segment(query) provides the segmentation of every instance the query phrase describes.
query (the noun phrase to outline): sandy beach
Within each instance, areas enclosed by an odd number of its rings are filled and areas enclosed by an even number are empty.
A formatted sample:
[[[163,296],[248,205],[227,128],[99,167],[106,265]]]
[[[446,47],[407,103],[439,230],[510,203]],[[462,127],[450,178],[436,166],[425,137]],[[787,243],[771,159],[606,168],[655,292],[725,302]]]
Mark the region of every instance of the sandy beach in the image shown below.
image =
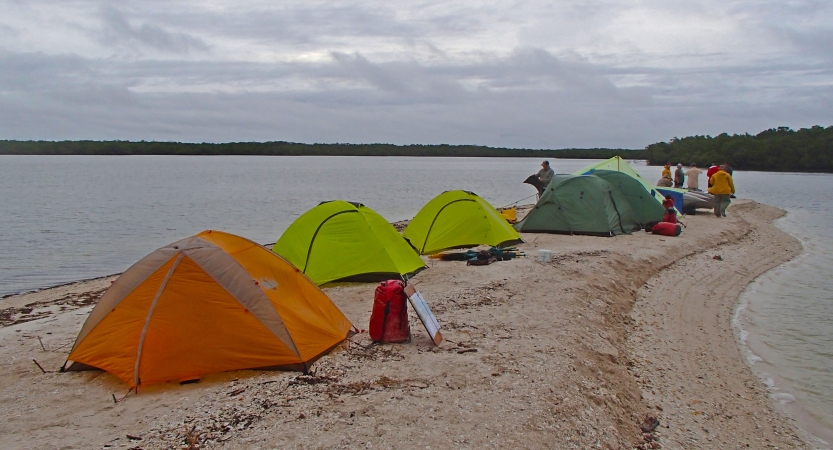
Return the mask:
[[[706,213],[684,218],[687,227],[680,237],[661,237],[642,232],[611,238],[538,234],[524,235],[527,257],[476,267],[459,262],[428,260],[429,267],[412,280],[435,312],[446,340],[434,347],[415,315],[411,313],[412,343],[374,346],[366,333],[358,334],[315,363],[310,374],[248,370],[209,375],[196,384],[151,386],[131,395],[119,380],[105,372],[58,373],[85,318],[115,276],[0,299],[0,401],[3,411],[0,433],[3,448],[435,448],[809,448],[792,421],[774,408],[765,388],[744,361],[731,322],[738,295],[755,277],[797,255],[802,250],[797,240],[771,225],[784,211],[750,201],[736,200],[723,220]],[[367,329],[375,284],[342,283],[324,289],[357,328]],[[538,249],[552,249],[553,261],[545,264],[535,260]]]

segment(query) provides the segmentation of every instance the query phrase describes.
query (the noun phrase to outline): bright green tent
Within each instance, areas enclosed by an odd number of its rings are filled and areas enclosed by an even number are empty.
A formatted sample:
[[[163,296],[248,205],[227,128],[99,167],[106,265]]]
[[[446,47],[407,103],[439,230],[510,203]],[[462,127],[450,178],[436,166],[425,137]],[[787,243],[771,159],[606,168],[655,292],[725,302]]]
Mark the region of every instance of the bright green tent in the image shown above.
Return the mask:
[[[542,194],[538,202],[522,221],[514,225],[517,230],[525,232],[544,232],[609,236],[627,234],[642,228],[627,196],[622,193],[620,189],[604,179],[594,175],[556,175]],[[663,217],[661,212],[657,221]]]
[[[598,170],[607,170],[620,172],[628,175],[639,181],[642,185],[655,199],[661,205],[664,199],[663,194],[659,192],[654,184],[649,182],[639,175],[624,159],[619,156],[615,156],[611,158],[585,167],[575,172],[574,175],[583,175],[592,174]],[[679,212],[682,208],[677,208]]]
[[[444,192],[428,202],[416,215],[402,234],[420,254],[433,254],[446,249],[472,247],[479,245],[487,245],[503,247],[523,242],[518,234],[493,206],[473,192],[458,190]]]
[[[281,256],[307,275],[312,281],[319,285],[332,281],[375,281],[412,275],[425,267],[424,262],[389,222],[377,213],[362,204],[337,200],[322,203],[303,214],[290,225],[273,247],[273,251]]]

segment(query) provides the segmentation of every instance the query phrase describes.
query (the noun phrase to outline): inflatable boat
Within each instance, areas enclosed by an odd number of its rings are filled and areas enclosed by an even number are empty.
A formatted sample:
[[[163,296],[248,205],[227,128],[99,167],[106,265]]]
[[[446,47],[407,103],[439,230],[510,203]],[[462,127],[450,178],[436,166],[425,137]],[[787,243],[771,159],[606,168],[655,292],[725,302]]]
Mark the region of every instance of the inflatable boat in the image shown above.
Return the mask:
[[[656,187],[656,189],[662,196],[671,196],[675,202],[675,207],[682,203],[682,208],[677,209],[686,214],[692,214],[697,209],[713,209],[713,196],[707,192],[698,190],[688,190],[676,188],[670,188]]]
[[[713,195],[707,192],[698,190],[689,190],[683,194],[683,207],[687,214],[689,210],[698,209],[712,209],[714,206],[714,199]]]

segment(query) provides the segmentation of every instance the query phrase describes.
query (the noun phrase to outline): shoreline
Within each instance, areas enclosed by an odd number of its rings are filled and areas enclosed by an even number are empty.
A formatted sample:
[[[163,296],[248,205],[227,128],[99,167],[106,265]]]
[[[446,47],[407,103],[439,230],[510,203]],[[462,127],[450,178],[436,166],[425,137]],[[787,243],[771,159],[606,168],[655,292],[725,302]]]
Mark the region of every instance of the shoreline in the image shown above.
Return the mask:
[[[120,276],[122,273],[114,273],[107,275],[99,276],[87,278],[50,285],[44,287],[34,288],[17,292],[8,293],[0,296],[0,302],[12,297],[20,297],[26,295],[34,294],[39,292],[51,290],[69,286],[79,285],[80,284]]]
[[[752,298],[759,294],[764,284],[772,284],[767,279],[770,275],[777,276],[776,272],[794,270],[794,267],[808,264],[805,260],[811,257],[806,248],[808,244],[803,238],[797,237],[802,249],[800,255],[775,267],[746,286],[740,296],[732,320],[732,324],[741,345],[741,351],[745,360],[756,377],[765,384],[776,409],[783,412],[803,425],[799,428],[805,433],[805,439],[818,449],[830,449],[833,442],[833,429],[816,417],[818,411],[808,407],[810,400],[806,398],[806,393],[801,393],[801,383],[790,382],[787,376],[778,372],[768,359],[772,355],[760,351],[763,337],[760,330],[752,331],[755,315],[750,309]],[[780,230],[786,231],[781,224],[775,224]]]
[[[817,449],[831,449],[831,435],[833,431],[820,423],[814,416],[812,411],[792,393],[792,386],[787,385],[783,377],[773,372],[773,367],[765,359],[754,352],[749,343],[750,332],[744,329],[742,323],[751,320],[743,313],[748,305],[748,300],[742,300],[751,284],[742,294],[732,319],[732,325],[740,343],[743,356],[747,365],[755,376],[765,387],[775,409],[789,417],[793,422],[803,424],[798,428],[804,440]],[[789,386],[785,393],[785,385]]]
[[[638,293],[633,315],[640,319],[629,335],[628,343],[635,356],[632,373],[641,380],[644,396],[660,413],[665,420],[660,433],[664,448],[688,448],[704,446],[708,448],[775,448],[809,447],[812,437],[807,431],[798,429],[795,419],[777,408],[764,381],[760,379],[743,355],[742,341],[734,322],[741,295],[756,278],[801,254],[801,245],[797,239],[774,226],[772,222],[785,214],[782,210],[756,204],[744,220],[749,226],[747,234],[678,260],[645,284]],[[642,352],[646,347],[654,350],[650,357]],[[703,271],[706,266],[717,266],[717,270]],[[750,221],[755,211],[760,217]]]
[[[206,376],[198,384],[153,386],[115,405],[109,395],[122,395],[126,387],[106,373],[42,374],[30,360],[35,357],[48,369],[61,364],[91,306],[78,300],[99,295],[109,284],[109,277],[2,299],[23,306],[35,303],[53,314],[0,328],[0,359],[12,360],[0,370],[0,398],[9,408],[9,420],[0,427],[12,448],[33,448],[59,442],[70,447],[96,445],[129,446],[127,435],[142,437],[142,448],[162,448],[182,444],[189,433],[196,433],[208,448],[274,445],[329,448],[366,446],[499,447],[508,446],[574,448],[677,448],[673,432],[681,408],[657,386],[644,384],[670,377],[662,351],[679,360],[680,351],[696,362],[699,355],[682,346],[672,355],[665,348],[647,349],[659,333],[669,331],[662,312],[649,309],[663,303],[665,296],[649,302],[651,287],[694,260],[703,260],[692,274],[708,278],[714,264],[731,262],[711,260],[715,246],[749,249],[748,260],[766,260],[768,251],[755,243],[781,210],[745,200],[733,203],[729,218],[718,221],[708,213],[687,217],[688,228],[680,237],[668,238],[643,233],[611,238],[529,234],[521,247],[530,257],[475,268],[434,259],[414,281],[438,317],[446,342],[435,348],[412,313],[412,344],[370,347],[366,334],[359,334],[315,364],[312,378],[290,372],[238,371]],[[722,347],[718,360],[746,373],[756,387],[728,385],[714,392],[721,401],[726,394],[749,395],[734,420],[761,416],[770,426],[761,431],[710,427],[712,441],[700,440],[703,449],[746,432],[747,443],[761,433],[782,448],[806,448],[788,418],[775,412],[764,388],[740,356],[740,345],[730,327],[716,327],[708,342],[734,342],[734,347]],[[339,283],[323,289],[359,329],[366,327],[375,284]],[[719,304],[702,308],[703,319],[731,320],[724,310],[748,284],[733,282]],[[660,418],[658,432],[644,434],[638,429],[647,414]],[[553,249],[553,262],[547,265],[533,260],[538,249]],[[789,253],[791,236],[778,229],[773,238]],[[697,389],[701,374],[683,371],[678,373]],[[77,411],[88,417],[75,423],[65,416]],[[698,419],[712,416],[700,409],[688,413]],[[668,307],[679,314],[687,301]],[[682,301],[697,297],[695,292],[679,296]],[[750,277],[767,263],[739,277]]]

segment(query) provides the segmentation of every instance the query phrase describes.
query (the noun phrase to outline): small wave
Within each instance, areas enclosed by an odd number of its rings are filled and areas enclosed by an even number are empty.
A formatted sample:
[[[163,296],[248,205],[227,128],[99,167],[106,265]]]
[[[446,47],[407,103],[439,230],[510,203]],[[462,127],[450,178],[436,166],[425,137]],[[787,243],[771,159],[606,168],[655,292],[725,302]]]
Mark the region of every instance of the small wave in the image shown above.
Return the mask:
[[[748,339],[749,333],[749,332],[739,327],[741,327],[740,323],[739,322],[735,324],[738,327],[739,331],[739,339],[742,344],[746,344]]]
[[[781,392],[779,393],[774,393],[770,395],[772,399],[777,401],[782,404],[792,403],[796,400],[794,396],[788,393]]]

